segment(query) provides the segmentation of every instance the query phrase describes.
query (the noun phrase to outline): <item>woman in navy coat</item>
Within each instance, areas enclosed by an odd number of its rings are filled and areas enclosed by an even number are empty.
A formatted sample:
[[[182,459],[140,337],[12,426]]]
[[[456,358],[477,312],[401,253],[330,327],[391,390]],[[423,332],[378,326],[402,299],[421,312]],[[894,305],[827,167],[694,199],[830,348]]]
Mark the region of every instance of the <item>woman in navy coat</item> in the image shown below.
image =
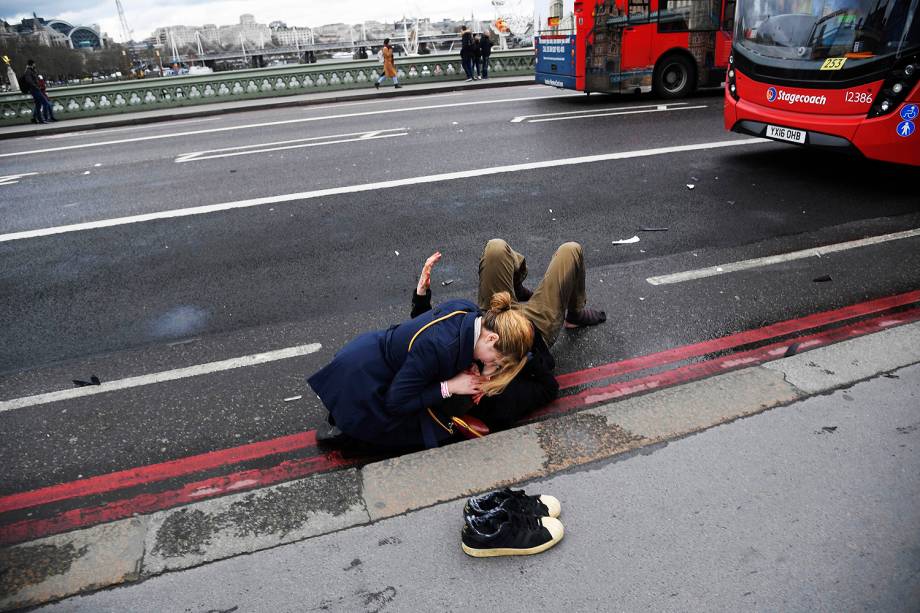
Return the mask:
[[[493,396],[500,393],[524,366],[533,341],[533,329],[528,320],[516,310],[511,310],[511,297],[507,291],[493,295],[489,310],[481,313],[474,303],[464,300],[451,300],[407,322],[383,330],[360,335],[338,352],[331,363],[309,378],[308,383],[330,412],[331,422],[347,436],[379,447],[435,447],[451,436],[436,412],[452,394]]]

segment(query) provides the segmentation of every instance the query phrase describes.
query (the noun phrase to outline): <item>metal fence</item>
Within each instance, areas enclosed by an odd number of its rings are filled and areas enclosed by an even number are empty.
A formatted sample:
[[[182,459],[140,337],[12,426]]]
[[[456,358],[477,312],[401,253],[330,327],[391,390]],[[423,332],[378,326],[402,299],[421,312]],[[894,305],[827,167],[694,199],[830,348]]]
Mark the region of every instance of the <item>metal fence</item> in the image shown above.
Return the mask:
[[[101,84],[54,88],[48,91],[55,115],[60,119],[113,114],[250,99],[295,95],[317,92],[371,87],[382,73],[382,65],[375,60],[359,60],[222,72],[204,75],[152,78]],[[396,58],[399,81],[406,84],[456,80],[465,78],[458,54],[403,57]],[[534,58],[532,49],[497,51],[491,55],[489,74],[496,77],[533,74]],[[30,122],[34,105],[29,94],[0,94],[0,126]]]

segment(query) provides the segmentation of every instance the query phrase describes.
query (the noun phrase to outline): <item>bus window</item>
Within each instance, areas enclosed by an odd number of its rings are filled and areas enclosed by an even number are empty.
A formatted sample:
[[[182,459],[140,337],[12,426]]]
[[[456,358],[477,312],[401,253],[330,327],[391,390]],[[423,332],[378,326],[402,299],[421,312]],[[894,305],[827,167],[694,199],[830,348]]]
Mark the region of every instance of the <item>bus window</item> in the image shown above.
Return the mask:
[[[659,32],[714,31],[719,29],[721,14],[721,2],[717,0],[660,0],[659,11]]]
[[[639,23],[647,23],[649,20],[649,0],[628,0],[628,22],[632,24]]]

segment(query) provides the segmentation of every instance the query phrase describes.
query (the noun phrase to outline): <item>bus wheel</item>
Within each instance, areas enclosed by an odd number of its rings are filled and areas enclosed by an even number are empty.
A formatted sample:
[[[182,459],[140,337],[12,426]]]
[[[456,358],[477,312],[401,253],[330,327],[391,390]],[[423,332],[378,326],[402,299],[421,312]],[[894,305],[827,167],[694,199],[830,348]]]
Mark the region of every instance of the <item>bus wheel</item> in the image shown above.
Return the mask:
[[[653,78],[654,91],[659,97],[671,99],[686,97],[695,89],[695,67],[691,61],[682,55],[669,55],[661,60],[655,70]]]

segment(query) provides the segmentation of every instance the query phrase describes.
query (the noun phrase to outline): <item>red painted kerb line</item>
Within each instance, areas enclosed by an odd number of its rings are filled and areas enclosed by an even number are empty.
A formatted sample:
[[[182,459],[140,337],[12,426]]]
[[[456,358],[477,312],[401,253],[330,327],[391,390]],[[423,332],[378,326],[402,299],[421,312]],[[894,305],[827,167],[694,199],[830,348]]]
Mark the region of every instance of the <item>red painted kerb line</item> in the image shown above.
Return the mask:
[[[187,484],[178,489],[154,494],[141,494],[132,498],[112,502],[93,507],[70,510],[51,518],[36,520],[25,520],[0,527],[0,545],[6,546],[89,526],[116,521],[138,514],[145,514],[222,495],[236,493],[295,479],[319,472],[325,472],[373,460],[373,458],[342,458],[338,452],[331,452],[324,455],[287,461],[270,468],[244,471]]]
[[[556,377],[561,389],[616,376],[665,364],[775,338],[860,317],[876,314],[920,301],[920,289],[911,292],[878,299],[782,322],[716,339],[679,347],[648,355],[561,375]]]
[[[0,497],[0,513],[43,505],[73,498],[99,494],[182,476],[218,467],[312,447],[316,445],[315,430],[146,466],[116,472]],[[920,301],[920,289],[895,296],[882,298],[800,318],[777,323],[765,327],[584,370],[557,376],[561,390],[577,385],[670,363],[843,321],[874,314]]]
[[[336,451],[324,455],[287,461],[275,467],[245,471],[188,484],[179,489],[155,494],[144,494],[94,507],[70,510],[49,519],[25,520],[0,527],[0,545],[10,545],[75,529],[118,520],[137,514],[149,513],[222,495],[240,492],[302,477],[310,474],[354,465],[374,460],[374,458],[357,458],[345,459]],[[850,338],[920,320],[920,309],[909,312],[853,323],[846,326],[728,356],[721,357],[643,378],[588,390],[559,400],[537,413],[541,415],[565,412],[610,400],[694,380],[777,359],[783,356],[790,345],[797,344],[805,351]]]

